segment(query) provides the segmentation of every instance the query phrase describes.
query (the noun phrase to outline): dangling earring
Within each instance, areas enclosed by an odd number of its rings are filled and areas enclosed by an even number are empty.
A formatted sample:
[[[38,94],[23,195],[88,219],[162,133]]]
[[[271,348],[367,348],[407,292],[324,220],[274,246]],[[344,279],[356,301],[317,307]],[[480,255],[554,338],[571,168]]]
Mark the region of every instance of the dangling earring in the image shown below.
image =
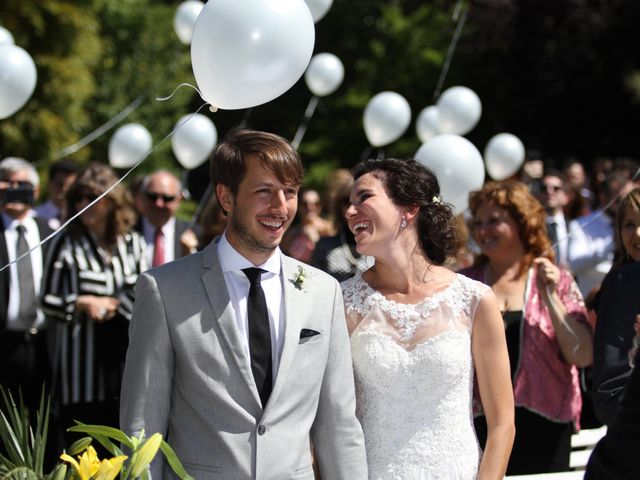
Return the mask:
[[[400,227],[403,229],[407,227],[407,221],[405,217],[402,217]]]

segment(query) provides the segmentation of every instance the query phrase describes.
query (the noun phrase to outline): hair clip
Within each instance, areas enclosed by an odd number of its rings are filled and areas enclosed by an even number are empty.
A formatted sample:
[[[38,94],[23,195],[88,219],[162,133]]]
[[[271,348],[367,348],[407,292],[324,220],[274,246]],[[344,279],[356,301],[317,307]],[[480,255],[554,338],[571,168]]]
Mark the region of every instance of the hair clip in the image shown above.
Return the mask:
[[[441,199],[440,196],[436,195],[437,196],[433,196],[432,201],[433,204],[439,204],[441,203]]]

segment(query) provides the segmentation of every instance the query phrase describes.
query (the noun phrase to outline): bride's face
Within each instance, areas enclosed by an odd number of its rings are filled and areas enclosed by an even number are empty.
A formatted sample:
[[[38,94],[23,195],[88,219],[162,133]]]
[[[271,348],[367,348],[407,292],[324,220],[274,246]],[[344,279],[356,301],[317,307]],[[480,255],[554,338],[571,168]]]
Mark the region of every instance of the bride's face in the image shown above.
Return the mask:
[[[361,176],[355,182],[352,188],[350,200],[351,204],[345,215],[350,229],[354,234],[358,252],[363,255],[380,256],[385,250],[390,248],[401,230],[400,225],[402,218],[402,209],[394,203],[387,193],[382,182],[374,176],[375,171]]]

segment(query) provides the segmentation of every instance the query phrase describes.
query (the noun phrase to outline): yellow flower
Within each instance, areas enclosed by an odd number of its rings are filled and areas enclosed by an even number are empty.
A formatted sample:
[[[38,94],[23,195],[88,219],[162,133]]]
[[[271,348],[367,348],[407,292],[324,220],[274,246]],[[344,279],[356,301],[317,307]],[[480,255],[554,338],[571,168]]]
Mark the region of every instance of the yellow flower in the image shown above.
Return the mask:
[[[129,457],[126,456],[117,456],[110,459],[103,459],[97,472],[93,480],[113,480],[121,472],[124,461]]]
[[[123,463],[127,458],[126,456],[118,456],[111,459],[105,459],[100,461],[95,450],[92,446],[88,446],[77,461],[72,457],[66,454],[61,455],[61,459],[71,464],[75,472],[74,478],[81,480],[89,480],[93,478],[97,480],[113,480],[121,470]]]

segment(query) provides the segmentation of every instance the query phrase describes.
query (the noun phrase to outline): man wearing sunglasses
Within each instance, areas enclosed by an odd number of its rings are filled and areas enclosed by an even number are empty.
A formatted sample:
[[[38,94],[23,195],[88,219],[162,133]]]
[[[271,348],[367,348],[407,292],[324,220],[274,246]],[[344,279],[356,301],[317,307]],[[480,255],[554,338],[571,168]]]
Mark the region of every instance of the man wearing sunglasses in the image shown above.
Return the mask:
[[[542,179],[539,200],[543,205],[547,213],[547,217],[546,221],[548,234],[554,250],[556,262],[559,266],[568,267],[568,225],[569,219],[566,219],[564,209],[570,200],[566,188],[566,177],[562,172],[552,169],[547,169]]]
[[[142,198],[138,205],[142,206],[141,218],[136,227],[139,232],[143,234],[147,245],[147,262],[152,268],[197,251],[198,243],[197,232],[190,228],[187,222],[177,219],[175,215],[182,199],[181,183],[176,176],[169,172],[162,170],[149,175],[143,180],[139,194]]]
[[[43,385],[48,379],[49,366],[45,333],[46,321],[38,302],[47,246],[35,248],[43,238],[52,233],[47,220],[37,217],[32,208],[39,191],[39,176],[34,166],[22,158],[8,157],[0,162],[0,268],[23,257],[0,273],[0,383],[17,398],[20,389],[26,404],[33,413],[37,407]]]

